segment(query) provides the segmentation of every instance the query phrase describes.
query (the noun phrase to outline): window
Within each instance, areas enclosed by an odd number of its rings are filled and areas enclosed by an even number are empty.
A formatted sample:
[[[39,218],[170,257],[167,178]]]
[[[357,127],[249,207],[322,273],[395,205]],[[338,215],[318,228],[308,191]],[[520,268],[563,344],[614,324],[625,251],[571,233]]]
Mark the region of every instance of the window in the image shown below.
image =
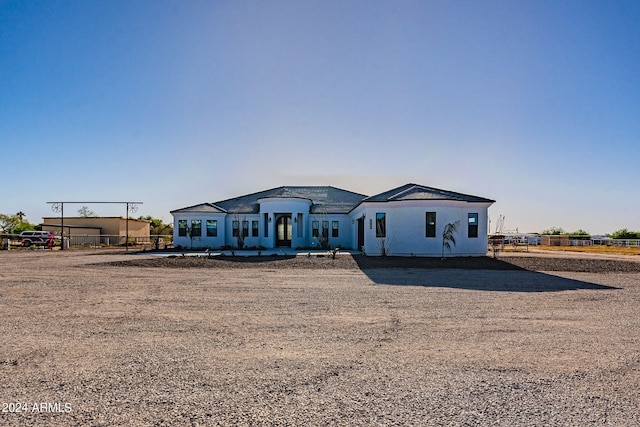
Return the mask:
[[[478,236],[478,214],[476,213],[469,213],[468,216],[468,237],[471,238],[477,238]]]
[[[297,236],[298,238],[302,238],[303,236],[303,228],[304,230],[303,223],[303,215],[302,213],[298,213],[297,216]]]
[[[339,222],[337,221],[332,221],[332,237],[336,238],[339,237]]]
[[[232,236],[234,237],[238,237],[239,235],[239,221],[235,220],[233,221],[232,222]]]
[[[436,212],[427,212],[426,215],[426,237],[428,238],[432,238],[436,237]]]
[[[329,236],[329,221],[322,221],[322,237],[324,238],[328,238]]]
[[[386,214],[384,213],[376,213],[376,237],[386,237]]]
[[[184,237],[187,236],[187,220],[178,220],[178,236]]]
[[[319,221],[313,221],[312,224],[312,237],[316,237],[315,238],[319,237]]]
[[[259,235],[259,225],[258,221],[254,221],[256,220],[252,221],[252,237],[258,237]]]
[[[217,220],[206,220],[206,236],[209,237],[217,237]]]
[[[269,220],[268,213],[264,213],[263,223],[264,225],[264,237],[268,237],[268,233],[269,225],[268,227]]]
[[[202,221],[200,220],[192,220],[191,223],[191,236],[194,237],[200,237],[202,234]]]
[[[249,235],[249,226],[248,221],[244,220],[242,222],[242,229],[243,237],[248,237]]]

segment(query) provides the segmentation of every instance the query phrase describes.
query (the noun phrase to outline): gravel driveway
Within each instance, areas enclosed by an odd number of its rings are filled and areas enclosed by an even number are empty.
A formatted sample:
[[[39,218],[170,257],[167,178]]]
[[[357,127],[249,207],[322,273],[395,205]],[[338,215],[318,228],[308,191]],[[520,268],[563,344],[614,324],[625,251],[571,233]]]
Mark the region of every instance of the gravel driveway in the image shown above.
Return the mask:
[[[240,260],[193,258],[147,259],[143,256],[86,252],[13,251],[0,253],[0,411],[0,425],[95,426],[184,425],[315,425],[368,426],[382,425],[529,426],[640,425],[640,263],[611,259],[520,256],[474,260],[369,259],[340,255],[338,259],[307,257]]]

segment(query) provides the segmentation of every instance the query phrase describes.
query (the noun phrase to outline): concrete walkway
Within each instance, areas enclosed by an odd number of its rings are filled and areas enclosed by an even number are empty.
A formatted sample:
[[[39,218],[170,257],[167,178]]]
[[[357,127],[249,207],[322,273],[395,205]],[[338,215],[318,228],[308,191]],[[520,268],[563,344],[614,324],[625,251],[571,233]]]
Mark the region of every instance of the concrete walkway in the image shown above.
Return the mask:
[[[264,256],[317,256],[322,255],[327,256],[331,255],[331,251],[327,250],[298,250],[290,248],[273,248],[275,249],[253,250],[235,250],[235,256],[241,257]],[[156,256],[163,257],[179,255],[188,257],[225,256],[233,256],[232,250],[188,251],[184,251],[172,250],[174,251],[152,252],[154,251],[144,252],[136,252],[135,255]],[[335,256],[362,254],[359,251],[347,250],[339,250]]]

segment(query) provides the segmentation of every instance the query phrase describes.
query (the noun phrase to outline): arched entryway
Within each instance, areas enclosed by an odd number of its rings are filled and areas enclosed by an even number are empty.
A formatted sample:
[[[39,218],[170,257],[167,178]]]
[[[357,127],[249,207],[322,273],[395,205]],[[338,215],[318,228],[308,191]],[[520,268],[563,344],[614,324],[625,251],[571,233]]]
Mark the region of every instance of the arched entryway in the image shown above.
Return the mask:
[[[291,247],[292,243],[292,214],[277,214],[275,223],[276,247]]]

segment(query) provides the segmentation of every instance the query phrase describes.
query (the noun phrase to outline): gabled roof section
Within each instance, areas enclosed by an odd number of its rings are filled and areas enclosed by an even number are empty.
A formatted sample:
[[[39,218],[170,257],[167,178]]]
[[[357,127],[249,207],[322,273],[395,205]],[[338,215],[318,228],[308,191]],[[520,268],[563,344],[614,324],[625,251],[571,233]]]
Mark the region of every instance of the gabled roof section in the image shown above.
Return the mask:
[[[310,213],[347,213],[361,202],[367,196],[330,186],[283,186],[251,194],[217,202],[215,204],[226,211],[232,213],[259,213],[260,208],[258,200],[268,198],[297,198],[310,200],[312,204],[311,206]]]
[[[198,213],[227,213],[224,209],[214,204],[208,203],[204,203],[192,206],[170,211],[171,214],[178,213],[191,213],[189,212]]]
[[[472,203],[494,203],[495,201],[491,199],[444,190],[410,183],[364,199],[363,202],[384,202],[410,200],[445,200],[462,201]]]

